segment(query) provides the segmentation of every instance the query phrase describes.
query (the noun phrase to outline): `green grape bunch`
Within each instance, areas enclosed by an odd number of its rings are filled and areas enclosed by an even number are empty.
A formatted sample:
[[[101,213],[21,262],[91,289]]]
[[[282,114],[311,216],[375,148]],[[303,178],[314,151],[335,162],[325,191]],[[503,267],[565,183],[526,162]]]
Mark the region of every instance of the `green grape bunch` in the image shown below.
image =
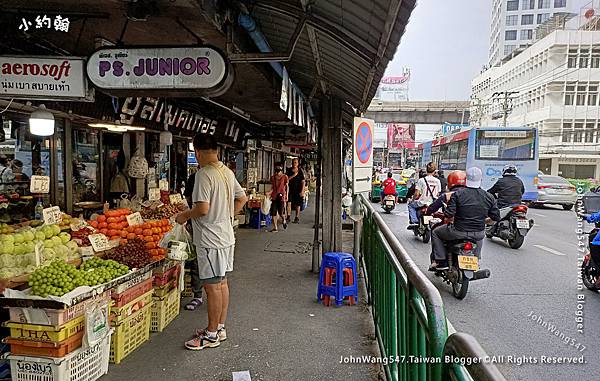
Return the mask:
[[[112,260],[103,260],[99,258],[93,258],[85,262],[79,269],[71,265],[62,261],[57,260],[52,262],[47,266],[39,268],[32,273],[29,279],[29,285],[31,288],[32,294],[43,297],[52,296],[62,296],[80,286],[96,286],[105,283],[128,273],[128,267]]]

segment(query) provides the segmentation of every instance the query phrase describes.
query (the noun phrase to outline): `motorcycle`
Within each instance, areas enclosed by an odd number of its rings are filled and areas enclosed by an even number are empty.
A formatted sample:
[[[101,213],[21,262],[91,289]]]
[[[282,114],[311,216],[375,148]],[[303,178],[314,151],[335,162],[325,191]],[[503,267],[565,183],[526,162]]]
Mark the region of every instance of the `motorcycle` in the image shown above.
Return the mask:
[[[479,263],[479,259],[476,255],[477,242],[467,239],[460,239],[451,241],[445,242],[446,254],[447,252],[448,269],[444,270],[436,270],[433,274],[443,279],[447,284],[452,285],[452,293],[455,298],[461,300],[466,296],[470,281],[485,279],[490,277],[491,273],[489,269],[480,269]],[[429,222],[431,231],[445,223],[443,213],[435,213]]]
[[[591,252],[591,248],[589,244],[582,263],[581,269],[581,273],[582,281],[586,288],[592,291],[596,292],[600,291],[600,267],[593,257]],[[596,223],[596,227],[590,232],[584,234],[589,234],[590,237],[594,237],[599,232],[600,228],[600,223]],[[598,250],[600,251],[600,247]]]
[[[431,236],[431,228],[430,224],[434,216],[425,215],[428,206],[423,206],[420,210],[419,225],[413,229],[414,236],[422,237],[423,243],[427,244],[430,240]]]
[[[512,249],[517,249],[521,247],[527,234],[534,224],[534,219],[527,219],[528,206],[522,204],[501,209],[501,217],[500,221],[486,227],[486,237],[488,238],[497,237],[507,241],[509,245]]]
[[[392,210],[395,210],[396,198],[394,195],[386,195],[383,201],[382,207],[386,214],[390,214]]]

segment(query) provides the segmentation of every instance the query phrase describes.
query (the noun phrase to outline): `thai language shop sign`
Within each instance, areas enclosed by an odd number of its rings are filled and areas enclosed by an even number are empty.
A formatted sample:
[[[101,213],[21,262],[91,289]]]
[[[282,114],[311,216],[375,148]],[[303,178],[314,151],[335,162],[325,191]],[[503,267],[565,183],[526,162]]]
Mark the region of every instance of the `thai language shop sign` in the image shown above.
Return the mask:
[[[208,47],[173,47],[135,48],[103,48],[93,53],[90,57],[87,64],[87,74],[92,83],[102,89],[113,90],[161,90],[184,89],[191,90],[210,89],[218,87],[227,77],[227,64],[224,56],[214,48]]]
[[[73,99],[86,97],[86,84],[84,74],[84,62],[83,58],[63,57],[8,56],[0,56],[0,96],[21,99],[39,98],[44,99],[58,99],[62,98]]]

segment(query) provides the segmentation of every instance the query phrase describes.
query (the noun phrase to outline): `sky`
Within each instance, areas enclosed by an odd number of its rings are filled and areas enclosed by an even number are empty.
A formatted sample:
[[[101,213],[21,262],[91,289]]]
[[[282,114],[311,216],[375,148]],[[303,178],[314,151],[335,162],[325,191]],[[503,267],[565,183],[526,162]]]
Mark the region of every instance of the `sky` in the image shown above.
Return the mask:
[[[388,65],[385,76],[401,75],[403,66],[411,69],[411,77],[409,87],[409,100],[468,100],[470,96],[470,82],[487,62],[491,16],[491,0],[417,0],[417,5],[413,12],[394,58]],[[441,126],[425,125],[417,125],[416,141],[432,140],[433,134]]]

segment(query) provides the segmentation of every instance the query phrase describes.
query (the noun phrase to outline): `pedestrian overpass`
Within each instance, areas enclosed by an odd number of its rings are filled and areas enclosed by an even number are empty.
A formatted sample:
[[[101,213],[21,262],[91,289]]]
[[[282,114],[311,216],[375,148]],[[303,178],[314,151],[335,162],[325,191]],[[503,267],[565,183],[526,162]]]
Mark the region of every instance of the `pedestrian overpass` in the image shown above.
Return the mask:
[[[463,124],[468,123],[470,115],[470,101],[383,101],[373,100],[365,113],[365,117],[372,119],[377,123],[396,123],[419,124],[442,124],[446,123],[457,124]]]

